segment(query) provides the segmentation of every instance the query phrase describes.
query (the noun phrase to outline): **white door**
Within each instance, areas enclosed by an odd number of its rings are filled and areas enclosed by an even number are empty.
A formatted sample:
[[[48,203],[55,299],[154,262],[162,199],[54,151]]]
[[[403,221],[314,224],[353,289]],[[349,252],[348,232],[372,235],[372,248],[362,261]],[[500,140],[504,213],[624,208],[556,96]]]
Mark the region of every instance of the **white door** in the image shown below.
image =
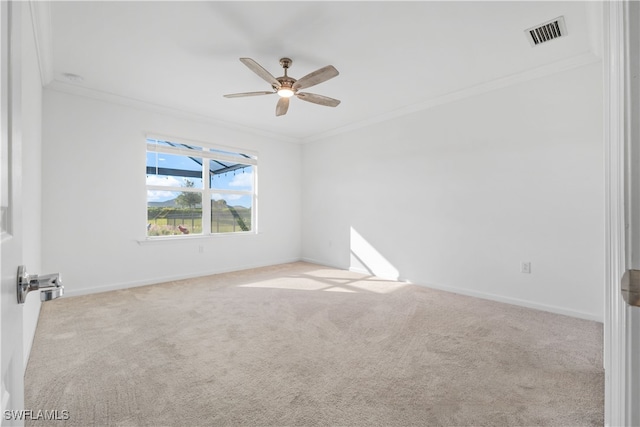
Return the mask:
[[[2,425],[23,425],[19,415],[12,418],[6,411],[19,411],[24,409],[23,317],[22,306],[17,303],[17,271],[22,262],[21,195],[21,132],[20,121],[21,115],[20,44],[21,2],[0,1],[0,73],[1,77],[0,94],[0,136],[1,140],[0,163],[0,229],[1,233],[0,252],[0,373],[2,408]]]
[[[627,105],[629,109],[628,115],[628,148],[626,152],[627,178],[627,189],[625,199],[627,221],[626,232],[627,270],[640,270],[640,2],[629,2],[628,17],[628,63],[627,68],[628,76],[626,80],[629,87]],[[629,425],[640,426],[640,307],[629,307],[628,326],[627,330],[629,354],[629,381],[627,401],[628,421]]]

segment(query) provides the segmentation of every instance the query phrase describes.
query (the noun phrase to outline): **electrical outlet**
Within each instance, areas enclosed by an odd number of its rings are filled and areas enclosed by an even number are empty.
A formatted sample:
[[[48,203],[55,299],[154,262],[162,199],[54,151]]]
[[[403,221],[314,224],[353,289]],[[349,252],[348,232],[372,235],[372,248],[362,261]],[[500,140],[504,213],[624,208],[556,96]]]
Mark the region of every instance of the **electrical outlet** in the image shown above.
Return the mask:
[[[202,245],[201,244],[198,248],[199,253],[204,253],[204,246]]]
[[[521,273],[528,274],[532,273],[531,272],[531,262],[526,261],[522,261],[521,264],[521,270],[520,268]]]

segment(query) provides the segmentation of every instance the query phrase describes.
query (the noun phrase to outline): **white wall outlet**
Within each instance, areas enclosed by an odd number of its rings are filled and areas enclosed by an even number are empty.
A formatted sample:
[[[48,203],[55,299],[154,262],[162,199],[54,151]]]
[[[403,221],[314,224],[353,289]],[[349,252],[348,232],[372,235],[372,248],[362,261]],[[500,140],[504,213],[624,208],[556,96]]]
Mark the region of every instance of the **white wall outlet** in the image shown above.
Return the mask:
[[[204,253],[204,247],[203,245],[199,245],[198,249],[199,253]]]
[[[521,267],[520,269],[521,273],[530,274],[531,272],[531,262],[527,261],[522,261],[521,263]]]

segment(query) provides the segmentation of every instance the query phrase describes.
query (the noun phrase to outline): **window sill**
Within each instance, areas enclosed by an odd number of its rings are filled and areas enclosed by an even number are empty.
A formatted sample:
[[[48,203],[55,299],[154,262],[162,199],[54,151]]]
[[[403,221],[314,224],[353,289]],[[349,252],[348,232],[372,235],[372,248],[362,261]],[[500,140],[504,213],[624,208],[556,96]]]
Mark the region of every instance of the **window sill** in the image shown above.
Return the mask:
[[[236,238],[248,236],[255,236],[259,234],[258,232],[238,232],[236,233],[226,233],[203,235],[196,235],[168,236],[148,237],[144,239],[137,239],[136,242],[140,245],[164,244],[167,242],[182,242],[195,241],[212,240],[224,238]]]

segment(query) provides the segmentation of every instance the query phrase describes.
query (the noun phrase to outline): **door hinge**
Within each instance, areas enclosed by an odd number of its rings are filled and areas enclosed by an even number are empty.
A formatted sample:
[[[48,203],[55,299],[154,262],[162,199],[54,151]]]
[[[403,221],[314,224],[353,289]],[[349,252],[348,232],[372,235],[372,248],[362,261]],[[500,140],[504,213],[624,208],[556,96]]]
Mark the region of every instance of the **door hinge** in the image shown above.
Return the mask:
[[[640,307],[640,270],[627,270],[624,274],[621,280],[621,289],[624,300],[630,305],[633,306]]]

